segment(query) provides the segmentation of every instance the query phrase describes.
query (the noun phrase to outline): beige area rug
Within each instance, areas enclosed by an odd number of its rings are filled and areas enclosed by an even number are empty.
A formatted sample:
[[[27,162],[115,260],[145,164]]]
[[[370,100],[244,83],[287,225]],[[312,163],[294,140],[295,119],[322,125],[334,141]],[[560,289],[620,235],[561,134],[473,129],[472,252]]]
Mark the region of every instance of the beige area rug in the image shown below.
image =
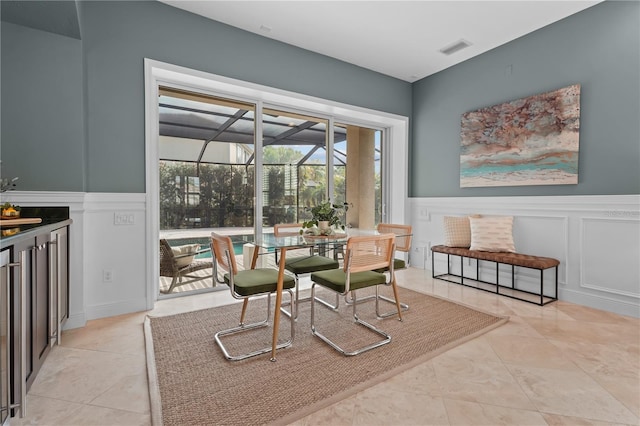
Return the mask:
[[[382,320],[375,319],[373,301],[358,304],[359,317],[381,328],[392,336],[392,343],[353,357],[344,357],[310,333],[310,302],[301,302],[294,344],[290,348],[277,350],[277,362],[269,362],[270,353],[237,362],[226,361],[212,337],[216,331],[237,325],[242,304],[236,304],[164,317],[148,317],[145,322],[145,330],[152,417],[153,425],[232,425],[287,424],[369,387],[507,322],[508,318],[496,316],[445,300],[400,288],[401,300],[410,306],[409,311],[403,313],[403,323],[393,317]],[[316,303],[316,329],[347,345],[347,350],[378,337],[352,322],[351,309],[342,302],[338,314]],[[225,338],[231,352],[270,346],[272,328],[264,328]],[[249,314],[255,320],[266,316],[266,304],[264,299],[250,302]],[[282,316],[279,336],[284,341],[290,330],[289,318]],[[385,302],[381,307],[385,309],[393,307]]]

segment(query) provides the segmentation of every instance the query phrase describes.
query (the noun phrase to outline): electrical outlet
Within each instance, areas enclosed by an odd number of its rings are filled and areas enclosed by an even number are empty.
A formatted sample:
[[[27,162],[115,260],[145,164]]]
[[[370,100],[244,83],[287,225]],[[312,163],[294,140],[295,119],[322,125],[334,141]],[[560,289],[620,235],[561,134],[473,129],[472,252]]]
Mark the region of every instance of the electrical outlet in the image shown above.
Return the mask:
[[[103,272],[103,282],[106,283],[111,283],[113,279],[113,271],[110,269],[104,269]]]
[[[133,225],[135,222],[135,216],[133,213],[129,213],[118,212],[114,213],[114,225]]]

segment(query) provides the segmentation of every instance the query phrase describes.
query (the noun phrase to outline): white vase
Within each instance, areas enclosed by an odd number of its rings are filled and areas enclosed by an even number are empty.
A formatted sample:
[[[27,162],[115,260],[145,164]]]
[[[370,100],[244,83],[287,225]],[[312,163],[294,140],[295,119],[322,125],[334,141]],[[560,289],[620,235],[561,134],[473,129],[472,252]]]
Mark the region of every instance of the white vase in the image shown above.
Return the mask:
[[[321,230],[319,231],[324,231],[329,229],[329,221],[318,221],[318,228]]]

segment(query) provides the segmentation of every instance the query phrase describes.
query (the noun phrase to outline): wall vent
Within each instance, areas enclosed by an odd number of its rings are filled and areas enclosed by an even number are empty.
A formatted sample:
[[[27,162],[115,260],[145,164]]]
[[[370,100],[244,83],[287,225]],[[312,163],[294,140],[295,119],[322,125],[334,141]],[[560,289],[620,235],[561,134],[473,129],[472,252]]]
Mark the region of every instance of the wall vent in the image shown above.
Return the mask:
[[[454,43],[439,50],[442,53],[446,55],[450,55],[456,52],[466,48],[472,45],[473,44],[465,40],[461,39],[461,40],[457,41]]]

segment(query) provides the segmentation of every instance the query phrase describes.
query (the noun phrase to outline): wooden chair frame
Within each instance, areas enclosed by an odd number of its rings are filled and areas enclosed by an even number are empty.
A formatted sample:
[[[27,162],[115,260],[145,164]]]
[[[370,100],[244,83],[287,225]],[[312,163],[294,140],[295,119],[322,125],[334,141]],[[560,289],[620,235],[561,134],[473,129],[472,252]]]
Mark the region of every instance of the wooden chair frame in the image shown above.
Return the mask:
[[[222,341],[222,337],[235,334],[262,327],[268,327],[271,315],[271,294],[275,292],[275,284],[277,280],[277,271],[269,268],[252,269],[244,272],[245,274],[253,271],[257,273],[274,272],[274,291],[253,292],[248,295],[243,295],[237,292],[235,286],[235,277],[239,274],[231,240],[228,236],[211,233],[214,274],[216,282],[228,284],[233,298],[244,301],[238,326],[215,333],[214,338],[216,342],[221,349],[226,359],[233,361],[241,360],[262,354],[272,352],[272,346],[267,347],[239,355],[231,355]],[[263,295],[267,295],[267,316],[265,320],[249,324],[244,324],[249,298]],[[291,334],[288,340],[277,345],[276,349],[290,347],[293,343],[295,336],[295,321],[291,316]],[[286,289],[290,296],[290,303],[296,308],[292,289]],[[218,267],[227,273],[221,279],[218,273]]]

